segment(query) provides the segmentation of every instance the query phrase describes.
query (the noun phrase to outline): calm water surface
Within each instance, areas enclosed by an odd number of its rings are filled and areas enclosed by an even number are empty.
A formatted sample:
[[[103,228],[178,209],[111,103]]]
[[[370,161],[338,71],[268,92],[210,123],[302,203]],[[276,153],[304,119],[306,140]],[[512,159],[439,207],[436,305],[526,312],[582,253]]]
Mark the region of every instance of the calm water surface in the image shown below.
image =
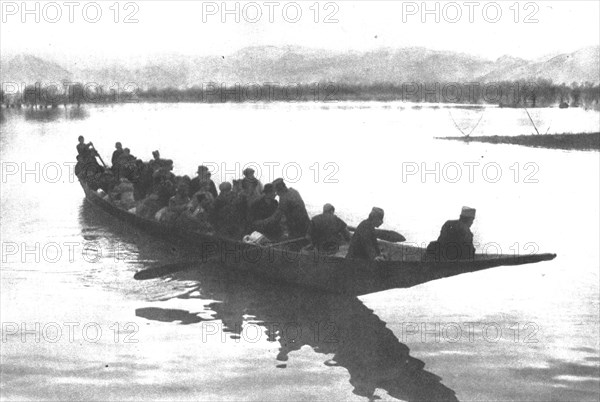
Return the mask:
[[[503,145],[454,143],[434,140],[434,136],[459,135],[455,123],[468,132],[480,120],[472,135],[519,135],[534,131],[525,112],[517,109],[415,108],[403,104],[347,103],[342,104],[198,105],[126,105],[37,112],[3,111],[0,157],[2,161],[1,204],[2,269],[1,274],[2,365],[0,382],[4,399],[90,399],[347,400],[596,400],[600,397],[599,366],[599,153],[573,152]],[[192,175],[201,162],[219,168],[214,181],[232,180],[246,164],[256,164],[264,182],[283,175],[302,193],[310,213],[315,214],[328,201],[348,223],[358,224],[374,204],[386,209],[385,227],[401,231],[409,241],[421,244],[435,238],[443,221],[457,216],[462,205],[477,207],[478,216],[473,228],[480,251],[557,252],[555,261],[526,266],[500,268],[357,298],[323,295],[240,276],[209,264],[165,278],[135,282],[134,273],[150,265],[183,260],[186,252],[124,226],[85,203],[82,190],[69,174],[78,134],[93,142],[108,162],[114,142],[121,141],[137,156],[149,160],[154,149],[174,160],[176,173]],[[541,132],[600,131],[600,114],[581,110],[535,109],[531,113]]]

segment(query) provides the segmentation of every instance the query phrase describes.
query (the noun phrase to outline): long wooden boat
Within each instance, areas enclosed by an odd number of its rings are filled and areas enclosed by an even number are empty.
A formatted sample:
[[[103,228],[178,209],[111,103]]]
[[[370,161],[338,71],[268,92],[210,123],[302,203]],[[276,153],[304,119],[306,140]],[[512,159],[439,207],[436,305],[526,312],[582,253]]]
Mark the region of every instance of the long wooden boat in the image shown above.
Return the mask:
[[[86,182],[80,181],[88,202],[120,220],[168,241],[183,244],[199,253],[199,261],[219,261],[225,267],[253,273],[262,276],[267,280],[310,287],[332,292],[356,296],[396,288],[407,288],[439,279],[506,265],[520,265],[555,259],[556,254],[510,255],[477,255],[472,259],[456,261],[422,261],[425,249],[417,247],[381,242],[381,246],[392,257],[388,260],[379,262],[351,259],[335,256],[328,256],[309,251],[301,250],[305,243],[299,242],[288,244],[260,245],[246,243],[222,237],[189,231],[173,226],[166,225],[153,220],[143,218],[117,207],[87,186]]]

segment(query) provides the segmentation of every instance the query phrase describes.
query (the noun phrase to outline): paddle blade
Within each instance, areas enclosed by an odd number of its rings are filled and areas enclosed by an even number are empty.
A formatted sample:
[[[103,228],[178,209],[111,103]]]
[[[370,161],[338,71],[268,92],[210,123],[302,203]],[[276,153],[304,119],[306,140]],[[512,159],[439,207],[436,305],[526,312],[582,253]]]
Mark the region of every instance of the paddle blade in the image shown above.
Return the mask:
[[[376,229],[375,231],[378,239],[394,243],[398,243],[406,241],[405,237],[399,233],[394,231],[381,229]]]
[[[134,279],[138,280],[142,280],[155,279],[164,276],[169,275],[174,273],[191,269],[195,268],[199,265],[199,261],[184,261],[181,262],[153,267],[139,271],[134,275]]]

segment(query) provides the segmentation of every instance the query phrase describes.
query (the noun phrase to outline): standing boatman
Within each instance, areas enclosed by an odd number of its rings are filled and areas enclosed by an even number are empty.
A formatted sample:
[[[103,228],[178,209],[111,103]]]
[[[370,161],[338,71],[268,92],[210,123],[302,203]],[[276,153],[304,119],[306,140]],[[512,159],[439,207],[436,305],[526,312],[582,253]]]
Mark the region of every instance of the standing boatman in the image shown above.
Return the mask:
[[[124,151],[121,142],[116,142],[115,146],[115,150],[112,155],[111,162],[113,167],[117,166],[119,162],[119,158],[123,155]]]
[[[79,136],[78,139],[79,142],[76,147],[78,154],[81,158],[83,163],[87,163],[93,160],[95,161],[95,152],[93,149],[93,144],[94,143],[90,142],[86,144],[83,136]]]

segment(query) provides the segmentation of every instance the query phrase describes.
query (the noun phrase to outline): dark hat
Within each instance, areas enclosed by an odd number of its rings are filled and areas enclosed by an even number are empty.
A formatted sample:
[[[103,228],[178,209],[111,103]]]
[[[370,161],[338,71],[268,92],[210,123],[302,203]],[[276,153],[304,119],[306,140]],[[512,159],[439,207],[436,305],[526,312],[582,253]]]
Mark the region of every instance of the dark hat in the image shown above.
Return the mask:
[[[204,166],[205,165],[202,165],[198,166],[198,172],[209,172],[209,171],[208,167]]]
[[[251,168],[247,168],[242,172],[244,176],[246,176],[253,175],[255,172],[255,170]]]
[[[329,212],[333,212],[335,211],[335,207],[331,204],[327,203],[323,206],[323,212],[325,213]]]
[[[383,219],[384,215],[384,210],[380,208],[377,207],[373,207],[372,210],[369,215],[369,218],[378,218]]]
[[[271,192],[275,191],[273,184],[270,183],[266,183],[263,189],[263,193],[267,194],[268,193],[273,193]]]
[[[475,218],[476,211],[474,208],[466,207],[468,206],[463,206],[461,212],[461,217],[470,218]]]
[[[287,187],[285,183],[283,178],[277,178],[272,183],[276,190],[282,189]]]
[[[222,192],[226,191],[230,191],[232,188],[232,184],[228,182],[224,182],[219,185],[219,190]]]

